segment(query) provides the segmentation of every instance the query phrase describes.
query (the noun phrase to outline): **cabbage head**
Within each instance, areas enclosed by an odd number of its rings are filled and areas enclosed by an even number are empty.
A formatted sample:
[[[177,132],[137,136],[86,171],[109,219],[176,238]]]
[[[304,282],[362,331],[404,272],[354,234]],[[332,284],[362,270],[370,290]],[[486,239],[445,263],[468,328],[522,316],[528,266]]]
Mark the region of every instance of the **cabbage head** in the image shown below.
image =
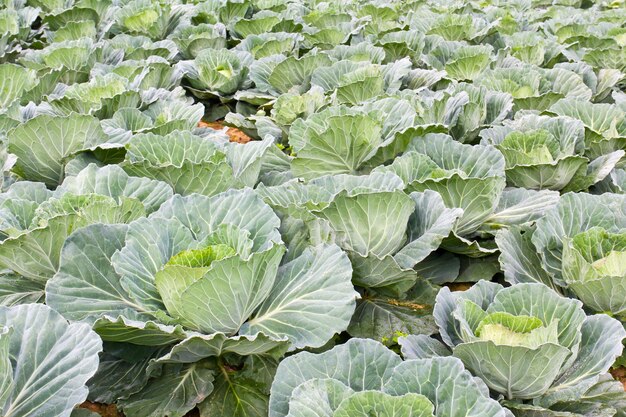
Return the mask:
[[[119,403],[125,414],[134,416],[175,415],[189,411],[200,402],[211,416],[215,407],[236,407],[237,400],[229,396],[233,380],[245,398],[264,398],[262,390],[246,378],[246,369],[257,366],[250,361],[263,361],[270,370],[274,362],[288,350],[324,346],[335,334],[345,330],[354,312],[358,295],[351,282],[352,270],[349,258],[337,245],[323,244],[307,247],[291,261],[284,261],[285,246],[278,231],[280,220],[252,189],[246,188],[208,197],[197,194],[174,196],[148,217],[142,217],[128,224],[93,224],[78,230],[68,237],[61,253],[59,270],[46,286],[46,302],[67,319],[89,323],[102,339],[112,346],[127,346],[135,352],[149,352],[145,360],[117,366],[114,370],[101,369],[89,389],[96,393],[112,391],[115,398],[128,397]],[[132,366],[141,377],[128,381],[127,366]],[[115,374],[125,383],[107,385]],[[259,413],[265,404],[260,399],[255,405]]]
[[[609,152],[591,160],[585,154],[585,130],[582,122],[566,116],[556,117],[539,116],[531,114],[525,114],[512,121],[508,121],[502,126],[498,126],[483,130],[480,134],[483,138],[481,143],[494,145],[504,155],[507,183],[514,186],[532,189],[544,189],[568,191],[581,191],[604,179],[624,155],[624,151],[620,150]]]
[[[274,417],[316,416],[321,417],[366,417],[371,416],[396,417],[427,417],[442,416],[459,417],[463,416],[500,417],[510,416],[510,412],[488,396],[488,392],[483,382],[466,371],[458,359],[450,357],[438,357],[403,361],[400,356],[373,340],[356,338],[319,355],[303,351],[280,362],[271,391],[269,416]]]
[[[617,194],[592,195],[581,193],[569,193],[562,196],[558,204],[538,220],[535,227],[514,228],[497,233],[496,241],[501,251],[500,262],[506,280],[511,283],[526,282],[541,282],[564,294],[568,293],[580,299],[586,307],[594,311],[614,315],[620,318],[626,313],[626,272],[623,267],[626,254],[626,223],[623,216],[626,209],[626,196]]]
[[[586,316],[580,301],[563,297],[543,284],[535,283],[518,284],[507,288],[492,282],[480,281],[469,290],[462,292],[453,292],[444,287],[437,296],[434,314],[443,340],[471,372],[485,381],[489,388],[515,403],[536,407],[558,407],[566,402],[586,401],[587,393],[603,381],[609,368],[622,351],[621,341],[626,337],[626,332],[620,322],[606,315]]]

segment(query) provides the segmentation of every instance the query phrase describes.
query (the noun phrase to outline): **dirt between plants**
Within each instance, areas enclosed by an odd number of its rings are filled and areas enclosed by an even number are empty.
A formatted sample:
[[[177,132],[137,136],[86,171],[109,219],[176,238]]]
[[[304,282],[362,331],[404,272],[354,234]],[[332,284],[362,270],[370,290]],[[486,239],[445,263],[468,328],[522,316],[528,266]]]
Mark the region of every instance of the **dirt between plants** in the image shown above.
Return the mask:
[[[96,403],[86,401],[78,407],[84,408],[97,413],[104,417],[123,417],[123,415],[117,411],[116,405],[107,405]]]
[[[90,402],[86,401],[78,407],[80,408],[84,408],[89,410],[98,414],[102,417],[124,417],[124,414],[117,410],[116,405],[108,405]],[[185,417],[199,417],[199,412],[195,409],[185,415]]]
[[[472,283],[467,283],[461,282],[463,283],[449,283],[445,286],[449,287],[451,291],[465,291],[469,289],[474,284]]]
[[[626,367],[620,367],[615,369],[611,370],[611,374],[624,385],[624,389],[626,392]]]
[[[230,141],[244,144],[250,142],[252,139],[242,131],[239,129],[232,127],[225,126],[222,122],[218,121],[214,122],[207,122],[201,121],[198,123],[198,127],[211,128],[217,130],[221,130],[226,127],[225,133],[229,136]]]

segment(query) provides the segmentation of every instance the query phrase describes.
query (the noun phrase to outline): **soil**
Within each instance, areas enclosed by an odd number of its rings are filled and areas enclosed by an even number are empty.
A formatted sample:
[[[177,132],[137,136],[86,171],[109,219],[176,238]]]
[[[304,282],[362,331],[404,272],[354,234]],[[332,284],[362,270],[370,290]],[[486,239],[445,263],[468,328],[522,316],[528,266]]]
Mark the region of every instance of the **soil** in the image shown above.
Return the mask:
[[[611,370],[611,374],[624,385],[624,389],[626,392],[626,367],[618,367],[618,368]]]
[[[452,283],[446,284],[450,289],[452,291],[465,291],[469,289],[475,283],[469,283],[471,282],[466,283],[462,282],[460,283]]]
[[[124,417],[124,414],[118,411],[115,405],[108,405],[90,402],[86,401],[78,407],[84,408],[97,413],[102,417]],[[199,417],[199,413],[196,408],[184,416],[187,417]]]
[[[117,411],[116,405],[108,405],[97,403],[93,403],[87,401],[80,405],[80,408],[84,408],[97,413],[104,417],[123,417],[123,414]]]
[[[226,133],[229,137],[230,141],[244,144],[250,142],[252,139],[242,131],[239,129],[232,127],[225,126],[222,122],[218,121],[214,122],[206,122],[203,121],[199,122],[198,127],[211,128],[217,130],[221,130],[226,127]]]

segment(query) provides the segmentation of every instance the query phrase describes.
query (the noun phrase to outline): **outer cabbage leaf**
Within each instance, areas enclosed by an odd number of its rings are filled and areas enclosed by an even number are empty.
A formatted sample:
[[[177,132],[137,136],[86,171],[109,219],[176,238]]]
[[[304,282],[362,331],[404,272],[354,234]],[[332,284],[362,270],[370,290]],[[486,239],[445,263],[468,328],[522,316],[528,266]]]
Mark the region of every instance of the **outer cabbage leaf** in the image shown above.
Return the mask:
[[[498,230],[507,227],[530,224],[544,216],[546,212],[550,211],[558,204],[560,196],[557,192],[546,190],[530,190],[523,188],[505,188],[501,196],[495,211],[484,223],[480,230],[489,233],[493,233]]]
[[[22,304],[37,303],[43,300],[44,294],[44,286],[42,283],[30,280],[13,273],[6,273],[1,275],[0,276],[0,305],[9,307],[15,305]]]
[[[283,55],[272,55],[255,61],[250,67],[250,78],[261,92],[268,93],[275,96],[290,92],[301,94],[307,91],[310,87],[311,77],[314,71],[319,68],[329,66],[332,61],[327,55],[318,53],[310,53],[299,58],[294,56],[286,57]]]
[[[4,112],[11,105],[20,98],[22,94],[36,86],[38,82],[35,71],[13,64],[2,64],[0,67],[0,80],[2,80],[0,87],[4,94],[2,99],[0,102],[0,112]]]
[[[270,247],[272,242],[281,243],[281,238],[278,229],[280,225],[280,220],[268,205],[264,203],[258,194],[249,188],[241,190],[230,190],[210,198],[198,195],[183,196],[175,196],[163,205],[152,217],[178,220],[188,228],[196,239],[201,241],[224,224],[230,224],[239,228],[250,231],[249,239],[253,241],[252,251],[259,251]],[[238,210],[232,210],[235,206]]]
[[[79,228],[95,223],[127,223],[145,215],[145,207],[136,199],[124,198],[119,202],[110,197],[94,194],[80,195],[64,194],[59,198],[51,198],[37,207],[33,212],[31,223],[24,230],[20,230],[0,243],[0,263],[25,277],[35,281],[44,282],[55,274],[58,269],[59,257],[64,242],[71,232]]]
[[[401,334],[416,334],[423,335],[436,333],[437,327],[432,316],[432,306],[427,304],[419,304],[419,300],[401,300],[380,296],[370,295],[365,297],[357,303],[357,307],[347,330],[352,337],[370,338],[381,341],[387,345],[393,345]]]
[[[292,349],[306,346],[315,347],[321,346],[335,334],[345,330],[354,312],[355,300],[359,295],[355,292],[351,283],[352,270],[348,257],[336,246],[320,246],[306,250],[298,258],[280,267],[277,278],[272,291],[252,318],[241,329],[240,334],[252,334],[260,332],[276,338],[289,337],[292,343]],[[327,317],[329,321],[323,322],[321,317]]]
[[[399,417],[403,416],[412,417],[434,417],[434,408],[430,401],[425,397],[417,394],[409,393],[399,396],[394,396],[375,391],[363,391],[354,394],[342,401],[333,415],[335,417],[365,417],[374,414],[383,417]]]
[[[56,415],[62,417],[69,417],[74,407],[84,401],[87,396],[86,382],[96,372],[98,365],[98,354],[102,349],[102,342],[87,324],[69,324],[57,313],[48,307],[40,304],[29,304],[7,308],[0,308],[0,323],[12,329],[12,333],[4,333],[0,339],[5,354],[7,347],[12,367],[12,384],[9,388],[8,397],[4,392],[4,404],[0,403],[0,407],[4,416],[21,416],[25,415],[40,416]]]
[[[90,164],[75,176],[67,177],[64,181],[55,191],[53,195],[58,196],[67,193],[78,195],[95,194],[108,196],[118,200],[125,198],[135,199],[142,202],[148,214],[156,210],[173,195],[172,190],[167,184],[141,177],[133,177],[126,174],[118,166],[110,165],[100,168],[94,164]]]
[[[149,312],[145,308],[135,302],[126,292],[121,283],[121,276],[117,274],[112,265],[111,258],[115,253],[123,248],[128,227],[127,225],[109,225],[95,224],[76,231],[66,241],[61,253],[59,272],[47,283],[46,294],[46,303],[67,318],[73,320],[83,320],[87,318],[94,320],[105,314],[124,314],[126,309],[132,309],[142,312]]]
[[[537,251],[532,241],[532,237],[535,232],[534,228],[530,226],[519,226],[501,230],[497,233],[495,238],[497,245],[500,250],[499,262],[506,281],[512,284],[528,282],[537,282],[542,283],[550,287],[557,292],[561,290],[557,286],[548,272],[543,268],[541,256]]]
[[[331,378],[340,382],[355,391],[374,390],[380,391],[391,376],[394,368],[401,363],[400,357],[377,342],[365,339],[351,339],[345,344],[323,353],[317,355],[312,353],[303,352],[285,359],[280,364],[271,390],[270,405],[270,417],[286,416],[289,411],[289,402],[295,389],[301,384],[309,380],[317,378],[325,379]]]
[[[408,142],[396,139],[395,133],[414,125],[416,112],[409,102],[392,98],[381,99],[381,100],[366,102],[362,106],[349,108],[344,106],[331,107],[315,114],[305,120],[298,120],[290,127],[289,142],[296,154],[292,164],[292,169],[295,175],[310,179],[329,174],[355,174],[360,170],[385,162],[404,150]]]
[[[9,150],[19,158],[13,170],[25,179],[44,182],[47,186],[57,186],[63,181],[64,167],[70,157],[79,152],[98,145],[108,140],[99,124],[97,119],[89,116],[74,115],[66,117],[58,117],[42,115],[32,119],[9,132],[8,136]]]
[[[301,138],[296,143],[295,138],[291,141],[297,156],[294,160],[292,166],[295,175],[307,178],[313,178],[322,174],[328,174],[355,173],[362,164],[374,155],[379,146],[382,145],[382,126],[378,121],[366,115],[346,115],[344,116],[331,116],[326,119],[324,129],[319,131],[311,130],[306,138]]]
[[[460,144],[447,135],[430,135],[415,137],[409,145],[408,150],[403,156],[397,158],[390,166],[378,169],[384,171],[390,170],[401,176],[408,191],[423,191],[428,189],[439,192],[447,208],[463,208],[463,214],[456,225],[455,233],[460,236],[469,234],[477,230],[495,210],[505,185],[504,172],[504,159],[498,151],[492,148],[478,145],[474,146]],[[410,130],[402,135],[411,135]]]
[[[93,328],[104,341],[117,342],[124,342],[146,346],[166,346],[180,341],[186,338],[189,334],[179,325],[170,325],[161,323],[149,315],[137,313],[133,310],[128,309],[123,314],[117,315],[104,315],[97,319],[93,324]]]
[[[213,391],[214,371],[201,364],[171,364],[165,366],[162,372],[158,377],[151,379],[143,389],[127,398],[120,401],[121,408],[126,414],[141,417],[159,416],[182,417],[204,399]]]
[[[248,356],[242,365],[238,364],[240,369],[233,369],[226,363],[219,365],[221,372],[217,374],[214,382],[215,388],[211,396],[205,401],[198,405],[201,415],[227,415],[235,417],[248,417],[267,416],[269,387],[275,372],[277,363],[274,359],[263,356]]]
[[[505,416],[505,410],[494,400],[490,399],[483,388],[482,381],[478,380],[463,368],[463,364],[457,358],[445,357],[437,357],[429,359],[422,359],[405,361],[396,367],[383,391],[393,395],[405,395],[412,392],[418,393],[426,397],[434,406],[436,416],[460,416]]]
[[[234,185],[233,173],[224,153],[220,151],[218,147],[208,139],[195,136],[188,132],[174,132],[166,136],[160,136],[152,134],[136,135],[131,139],[123,168],[131,174],[161,180],[171,185],[177,194],[186,195],[193,193],[197,193],[210,196],[225,191]]]
[[[625,115],[624,111],[614,104],[602,103],[593,103],[583,100],[563,99],[550,107],[549,111],[561,116],[567,116],[578,119],[584,123],[585,127],[586,145],[587,149],[586,153],[592,160],[613,151],[624,149],[624,121]]]
[[[333,416],[334,412],[345,399],[354,394],[354,390],[335,379],[328,378],[322,379],[314,378],[302,383],[293,391],[292,396],[289,402],[289,412],[288,417],[322,417]],[[371,393],[377,391],[367,391]]]
[[[3,326],[0,330],[0,365],[2,365],[0,373],[0,406],[4,407],[11,392],[13,387],[13,368],[9,356],[10,340],[9,338],[13,332],[13,329]]]
[[[278,358],[283,357],[289,346],[288,338],[281,338],[269,337],[261,333],[258,333],[252,336],[247,335],[235,336],[228,336],[222,333],[216,333],[209,335],[203,335],[189,332],[188,337],[176,344],[169,352],[158,359],[158,363],[194,363],[206,358],[215,357],[231,354],[243,356],[257,355]]]
[[[425,59],[427,63],[438,70],[444,70],[453,78],[461,81],[474,79],[488,66],[492,59],[492,48],[488,45],[469,45],[461,42],[443,41],[435,48],[429,52]]]
[[[434,357],[441,357],[450,356],[451,354],[450,350],[441,342],[428,336],[421,334],[411,334],[409,335],[398,338],[398,344],[400,345],[402,356],[406,359],[426,359]]]

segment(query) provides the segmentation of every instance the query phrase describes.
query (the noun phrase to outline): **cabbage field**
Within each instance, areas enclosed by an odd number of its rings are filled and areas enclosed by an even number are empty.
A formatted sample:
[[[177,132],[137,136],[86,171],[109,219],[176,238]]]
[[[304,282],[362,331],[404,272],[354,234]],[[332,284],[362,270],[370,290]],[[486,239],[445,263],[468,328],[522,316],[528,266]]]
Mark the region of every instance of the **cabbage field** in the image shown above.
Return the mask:
[[[626,157],[626,1],[619,0],[0,0],[0,417],[626,417]]]

